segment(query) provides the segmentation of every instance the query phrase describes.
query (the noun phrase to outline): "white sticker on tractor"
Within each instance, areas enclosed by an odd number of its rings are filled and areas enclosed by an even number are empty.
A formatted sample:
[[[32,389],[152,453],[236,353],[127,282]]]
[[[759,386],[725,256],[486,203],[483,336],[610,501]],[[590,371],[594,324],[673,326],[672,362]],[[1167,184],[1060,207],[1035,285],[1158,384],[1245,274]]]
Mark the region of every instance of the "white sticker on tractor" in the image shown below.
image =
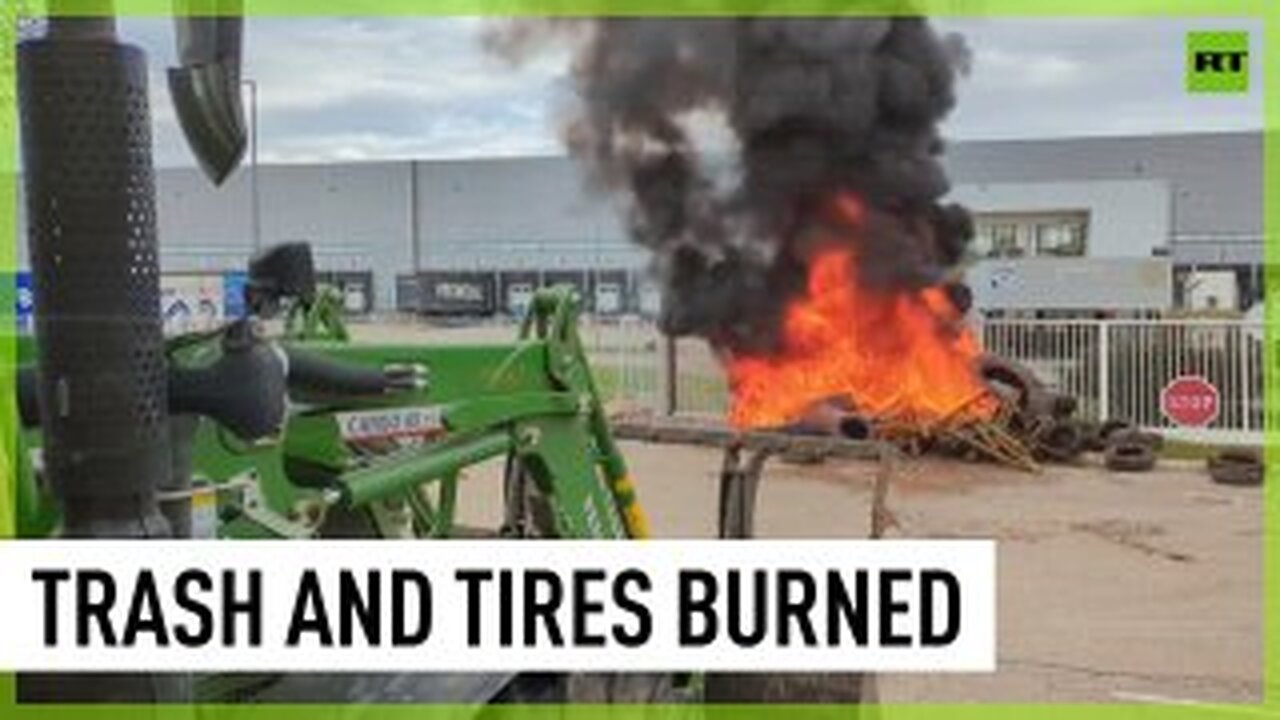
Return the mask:
[[[190,501],[191,506],[190,525],[190,537],[198,539],[213,539],[217,537],[218,513],[216,488],[208,484],[202,484],[192,487]]]
[[[354,441],[419,437],[428,437],[445,431],[441,406],[426,406],[342,413],[337,413],[335,417],[343,440]]]

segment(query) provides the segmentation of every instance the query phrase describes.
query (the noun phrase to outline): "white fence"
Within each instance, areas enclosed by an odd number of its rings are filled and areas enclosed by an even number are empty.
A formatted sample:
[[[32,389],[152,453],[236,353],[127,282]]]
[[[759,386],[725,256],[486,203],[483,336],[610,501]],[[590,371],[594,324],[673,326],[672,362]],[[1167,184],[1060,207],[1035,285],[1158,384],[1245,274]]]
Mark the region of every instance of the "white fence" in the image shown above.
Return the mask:
[[[1264,423],[1263,324],[1226,320],[1067,321],[988,320],[977,325],[986,350],[1026,364],[1050,389],[1077,397],[1079,417],[1097,420],[1124,419],[1173,437],[1204,442],[1261,444]],[[590,323],[584,334],[603,384],[618,405],[663,412],[673,403],[678,412],[723,414],[728,396],[720,367],[702,341],[688,339],[675,343],[674,374],[670,373],[664,339],[650,323],[636,320]],[[1219,392],[1219,416],[1208,426],[1196,429],[1175,427],[1160,409],[1160,392],[1171,379],[1184,376],[1201,376],[1213,384]]]
[[[1261,443],[1264,418],[1264,329],[1262,323],[1216,320],[1082,321],[984,321],[980,326],[985,349],[1028,365],[1050,388],[1077,397],[1081,416],[1098,420],[1121,419],[1176,437],[1221,443]],[[1197,375],[1215,386],[1219,395],[1219,416],[1204,428],[1184,428],[1176,426],[1161,412],[1160,393],[1172,379]]]

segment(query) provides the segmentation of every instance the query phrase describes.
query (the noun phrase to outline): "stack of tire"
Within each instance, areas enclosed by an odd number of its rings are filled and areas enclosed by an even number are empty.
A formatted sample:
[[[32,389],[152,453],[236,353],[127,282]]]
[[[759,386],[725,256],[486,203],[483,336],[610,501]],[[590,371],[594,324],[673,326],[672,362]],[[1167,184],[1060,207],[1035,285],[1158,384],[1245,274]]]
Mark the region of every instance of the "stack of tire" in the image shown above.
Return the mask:
[[[1086,449],[1087,427],[1073,416],[1078,406],[1075,397],[1053,392],[1024,365],[1000,356],[987,354],[979,360],[979,371],[984,380],[1013,410],[1009,420],[1009,430],[1024,440],[1038,460],[1065,463],[1072,462]]]
[[[1024,365],[997,355],[986,355],[981,358],[979,366],[982,377],[1013,409],[1009,422],[1009,429],[1025,441],[1040,462],[1072,463],[1084,452],[1102,452],[1106,468],[1123,472],[1140,472],[1152,469],[1163,444],[1163,438],[1155,433],[1141,431],[1125,421],[1114,420],[1099,424],[1085,421],[1075,417],[1077,403],[1074,397],[1053,392]]]

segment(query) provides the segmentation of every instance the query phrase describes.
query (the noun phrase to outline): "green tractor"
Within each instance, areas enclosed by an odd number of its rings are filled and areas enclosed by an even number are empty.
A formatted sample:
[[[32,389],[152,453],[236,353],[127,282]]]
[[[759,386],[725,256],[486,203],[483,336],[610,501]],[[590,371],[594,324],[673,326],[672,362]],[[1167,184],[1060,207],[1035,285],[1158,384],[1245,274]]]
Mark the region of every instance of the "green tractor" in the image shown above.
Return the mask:
[[[170,483],[160,489],[161,508],[177,536],[270,539],[340,538],[439,539],[461,537],[637,539],[648,535],[645,517],[612,434],[577,331],[579,299],[565,287],[539,292],[513,343],[475,346],[367,345],[331,340],[334,327],[343,330],[337,313],[324,324],[288,324],[281,338],[266,337],[267,318],[307,318],[321,292],[315,285],[309,246],[297,243],[273,247],[252,260],[246,292],[249,314],[216,330],[171,338],[166,348],[174,462]],[[35,341],[25,336],[19,340],[18,400],[20,419],[17,528],[20,537],[44,537],[58,532],[58,507],[42,476],[40,406],[36,399]],[[504,520],[495,528],[464,527],[457,522],[456,502],[468,468],[495,459],[503,464]],[[198,698],[221,701],[272,686],[265,677],[207,678],[196,684]],[[319,340],[300,331],[321,327]]]
[[[640,539],[650,534],[578,335],[579,298],[565,288],[537,293],[513,341],[483,346],[350,343],[336,294],[317,285],[309,246],[295,243],[273,247],[251,259],[245,297],[248,313],[215,330],[163,339],[158,309],[158,259],[144,56],[136,48],[117,42],[112,18],[63,13],[43,38],[18,45],[24,165],[38,336],[17,338],[17,440],[14,453],[0,456],[16,481],[18,537],[293,539],[326,538],[446,539],[458,537]],[[723,686],[749,688],[750,693],[716,693],[714,676],[693,680],[686,674],[227,674],[196,677],[193,692],[180,675],[19,676],[18,695],[24,702],[137,701],[481,702],[537,700],[611,702],[671,701],[698,687],[706,700],[824,699],[810,690],[826,678],[796,675],[804,693],[757,693],[758,675],[728,676]],[[240,0],[175,0],[180,62],[168,75],[176,113],[198,162],[215,185],[226,179],[243,159],[246,132],[239,98]],[[456,507],[468,471],[488,462],[502,465],[502,521],[492,528],[462,527]],[[726,471],[732,477],[758,476],[765,455],[758,454],[750,472]],[[89,102],[95,112],[71,112]]]
[[[539,293],[514,343],[476,346],[358,345],[287,331],[281,339],[264,337],[262,319],[284,308],[292,315],[305,315],[315,292],[307,246],[294,244],[275,247],[255,261],[247,292],[252,313],[217,330],[172,338],[167,345],[171,413],[188,432],[175,447],[191,447],[191,475],[218,492],[218,537],[322,537],[334,513],[367,513],[371,532],[380,537],[450,537],[455,529],[454,503],[463,468],[494,458],[506,458],[508,482],[548,509],[536,525],[540,537],[633,538],[648,534],[622,458],[612,437],[576,329],[578,299],[564,288]],[[21,529],[27,535],[47,531],[53,523],[48,497],[40,490],[37,471],[24,473]],[[19,403],[27,448],[41,447],[33,367],[19,369]],[[524,534],[536,530],[517,516],[502,532]],[[19,358],[33,357],[34,341],[24,337],[19,344]]]

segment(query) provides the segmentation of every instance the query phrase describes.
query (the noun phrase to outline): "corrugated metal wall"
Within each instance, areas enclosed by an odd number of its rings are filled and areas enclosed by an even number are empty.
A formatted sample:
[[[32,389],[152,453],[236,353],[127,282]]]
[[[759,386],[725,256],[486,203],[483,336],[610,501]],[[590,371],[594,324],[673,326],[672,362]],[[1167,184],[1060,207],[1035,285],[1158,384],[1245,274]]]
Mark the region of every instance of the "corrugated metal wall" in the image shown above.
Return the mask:
[[[642,269],[646,255],[626,241],[621,213],[609,197],[584,190],[579,170],[565,157],[380,162],[327,165],[264,166],[260,168],[261,225],[263,245],[292,239],[312,242],[319,270],[373,270],[377,309],[394,309],[396,277],[420,270],[529,270]],[[1106,257],[1150,257],[1152,248],[1184,236],[1237,238],[1241,243],[1261,231],[1260,135],[1253,133],[1152,138],[1103,138],[955,144],[948,155],[958,198],[981,210],[1089,210],[1090,255]],[[167,272],[216,272],[243,268],[252,247],[249,168],[242,168],[221,189],[214,189],[193,169],[161,169],[157,175],[162,268]],[[26,267],[25,213],[19,202],[19,264]]]
[[[451,270],[499,269],[514,270],[607,268],[633,268],[643,263],[644,254],[629,244],[617,209],[608,196],[585,193],[579,168],[565,158],[514,158],[416,163],[418,172],[419,234],[424,269]]]

